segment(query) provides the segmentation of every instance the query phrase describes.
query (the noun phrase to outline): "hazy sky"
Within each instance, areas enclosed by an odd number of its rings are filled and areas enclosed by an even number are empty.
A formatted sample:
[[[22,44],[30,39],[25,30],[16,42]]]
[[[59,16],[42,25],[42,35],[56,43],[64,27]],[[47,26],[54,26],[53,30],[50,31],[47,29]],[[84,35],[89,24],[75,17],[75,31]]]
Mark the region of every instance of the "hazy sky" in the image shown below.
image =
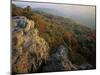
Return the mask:
[[[82,24],[90,27],[95,29],[95,6],[89,6],[77,5],[73,5],[61,4],[57,4],[43,3],[29,2],[20,2],[16,1],[15,3],[15,1],[11,2],[15,4],[18,6],[22,7],[31,6],[33,8],[48,8],[57,10],[61,12],[67,17],[71,18],[77,22],[78,22]]]

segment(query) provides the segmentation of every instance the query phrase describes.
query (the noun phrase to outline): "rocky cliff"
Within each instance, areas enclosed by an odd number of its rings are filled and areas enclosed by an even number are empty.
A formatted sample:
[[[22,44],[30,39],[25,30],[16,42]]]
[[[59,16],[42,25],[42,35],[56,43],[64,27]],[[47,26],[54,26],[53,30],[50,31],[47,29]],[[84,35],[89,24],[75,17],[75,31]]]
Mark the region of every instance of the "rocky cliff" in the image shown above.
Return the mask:
[[[12,26],[13,24],[12,29],[12,55],[13,53],[12,58],[12,63],[13,67],[12,65],[13,69],[12,67],[13,72],[18,73],[25,73],[32,72],[36,72],[39,67],[41,66],[42,62],[46,62],[48,58],[49,54],[49,47],[47,42],[43,38],[39,36],[38,31],[39,30],[34,27],[34,21],[26,19],[25,17],[21,16],[19,17],[13,17],[12,24],[13,22]],[[26,22],[26,26],[24,27],[23,28],[24,22]],[[23,21],[23,23],[19,22],[22,21]]]

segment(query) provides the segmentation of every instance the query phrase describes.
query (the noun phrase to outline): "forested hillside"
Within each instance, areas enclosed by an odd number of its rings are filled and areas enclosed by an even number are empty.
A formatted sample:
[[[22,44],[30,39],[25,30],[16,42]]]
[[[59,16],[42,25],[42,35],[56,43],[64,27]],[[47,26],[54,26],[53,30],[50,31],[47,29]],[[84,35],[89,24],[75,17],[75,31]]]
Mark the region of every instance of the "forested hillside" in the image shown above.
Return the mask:
[[[69,18],[66,18],[59,16],[52,15],[52,14],[37,10],[32,9],[30,6],[28,6],[24,8],[19,7],[14,4],[12,4],[12,26],[11,24],[12,30],[12,65],[13,73],[25,73],[42,72],[46,72],[63,71],[80,70],[95,69],[96,67],[96,34],[95,30],[92,30],[92,29],[82,25],[78,24],[74,21]]]

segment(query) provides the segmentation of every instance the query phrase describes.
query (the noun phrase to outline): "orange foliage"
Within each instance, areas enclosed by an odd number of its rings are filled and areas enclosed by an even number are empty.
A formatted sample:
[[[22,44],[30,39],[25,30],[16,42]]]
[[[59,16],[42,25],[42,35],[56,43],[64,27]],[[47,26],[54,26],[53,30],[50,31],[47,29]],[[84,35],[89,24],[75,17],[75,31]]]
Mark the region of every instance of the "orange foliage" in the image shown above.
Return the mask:
[[[40,19],[39,22],[39,29],[40,33],[44,32],[46,28],[46,22],[44,20]]]
[[[63,36],[64,40],[69,47],[73,50],[76,51],[78,47],[78,43],[77,39],[74,34],[75,33],[69,32],[65,32]]]

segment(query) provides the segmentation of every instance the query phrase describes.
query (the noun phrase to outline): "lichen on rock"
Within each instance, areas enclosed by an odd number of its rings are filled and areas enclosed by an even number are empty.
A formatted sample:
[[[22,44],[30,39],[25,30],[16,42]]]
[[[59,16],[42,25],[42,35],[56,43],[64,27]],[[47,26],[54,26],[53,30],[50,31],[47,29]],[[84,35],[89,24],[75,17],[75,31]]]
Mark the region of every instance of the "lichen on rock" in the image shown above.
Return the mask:
[[[43,38],[39,36],[38,31],[38,29],[34,28],[34,22],[33,20],[29,20],[25,17],[19,16],[17,16],[17,20],[15,16],[15,19],[14,17],[12,21],[13,23],[11,24],[15,24],[17,25],[12,25],[12,54],[13,52],[12,59],[12,65],[13,73],[23,73],[36,72],[41,65],[44,60],[46,62],[48,60],[49,52],[49,46],[47,42]],[[18,24],[18,20],[21,20],[23,18],[24,21],[23,22],[27,21],[27,26],[26,24],[25,28],[19,28],[21,27],[17,26]],[[19,30],[14,30],[14,29],[18,29]]]

